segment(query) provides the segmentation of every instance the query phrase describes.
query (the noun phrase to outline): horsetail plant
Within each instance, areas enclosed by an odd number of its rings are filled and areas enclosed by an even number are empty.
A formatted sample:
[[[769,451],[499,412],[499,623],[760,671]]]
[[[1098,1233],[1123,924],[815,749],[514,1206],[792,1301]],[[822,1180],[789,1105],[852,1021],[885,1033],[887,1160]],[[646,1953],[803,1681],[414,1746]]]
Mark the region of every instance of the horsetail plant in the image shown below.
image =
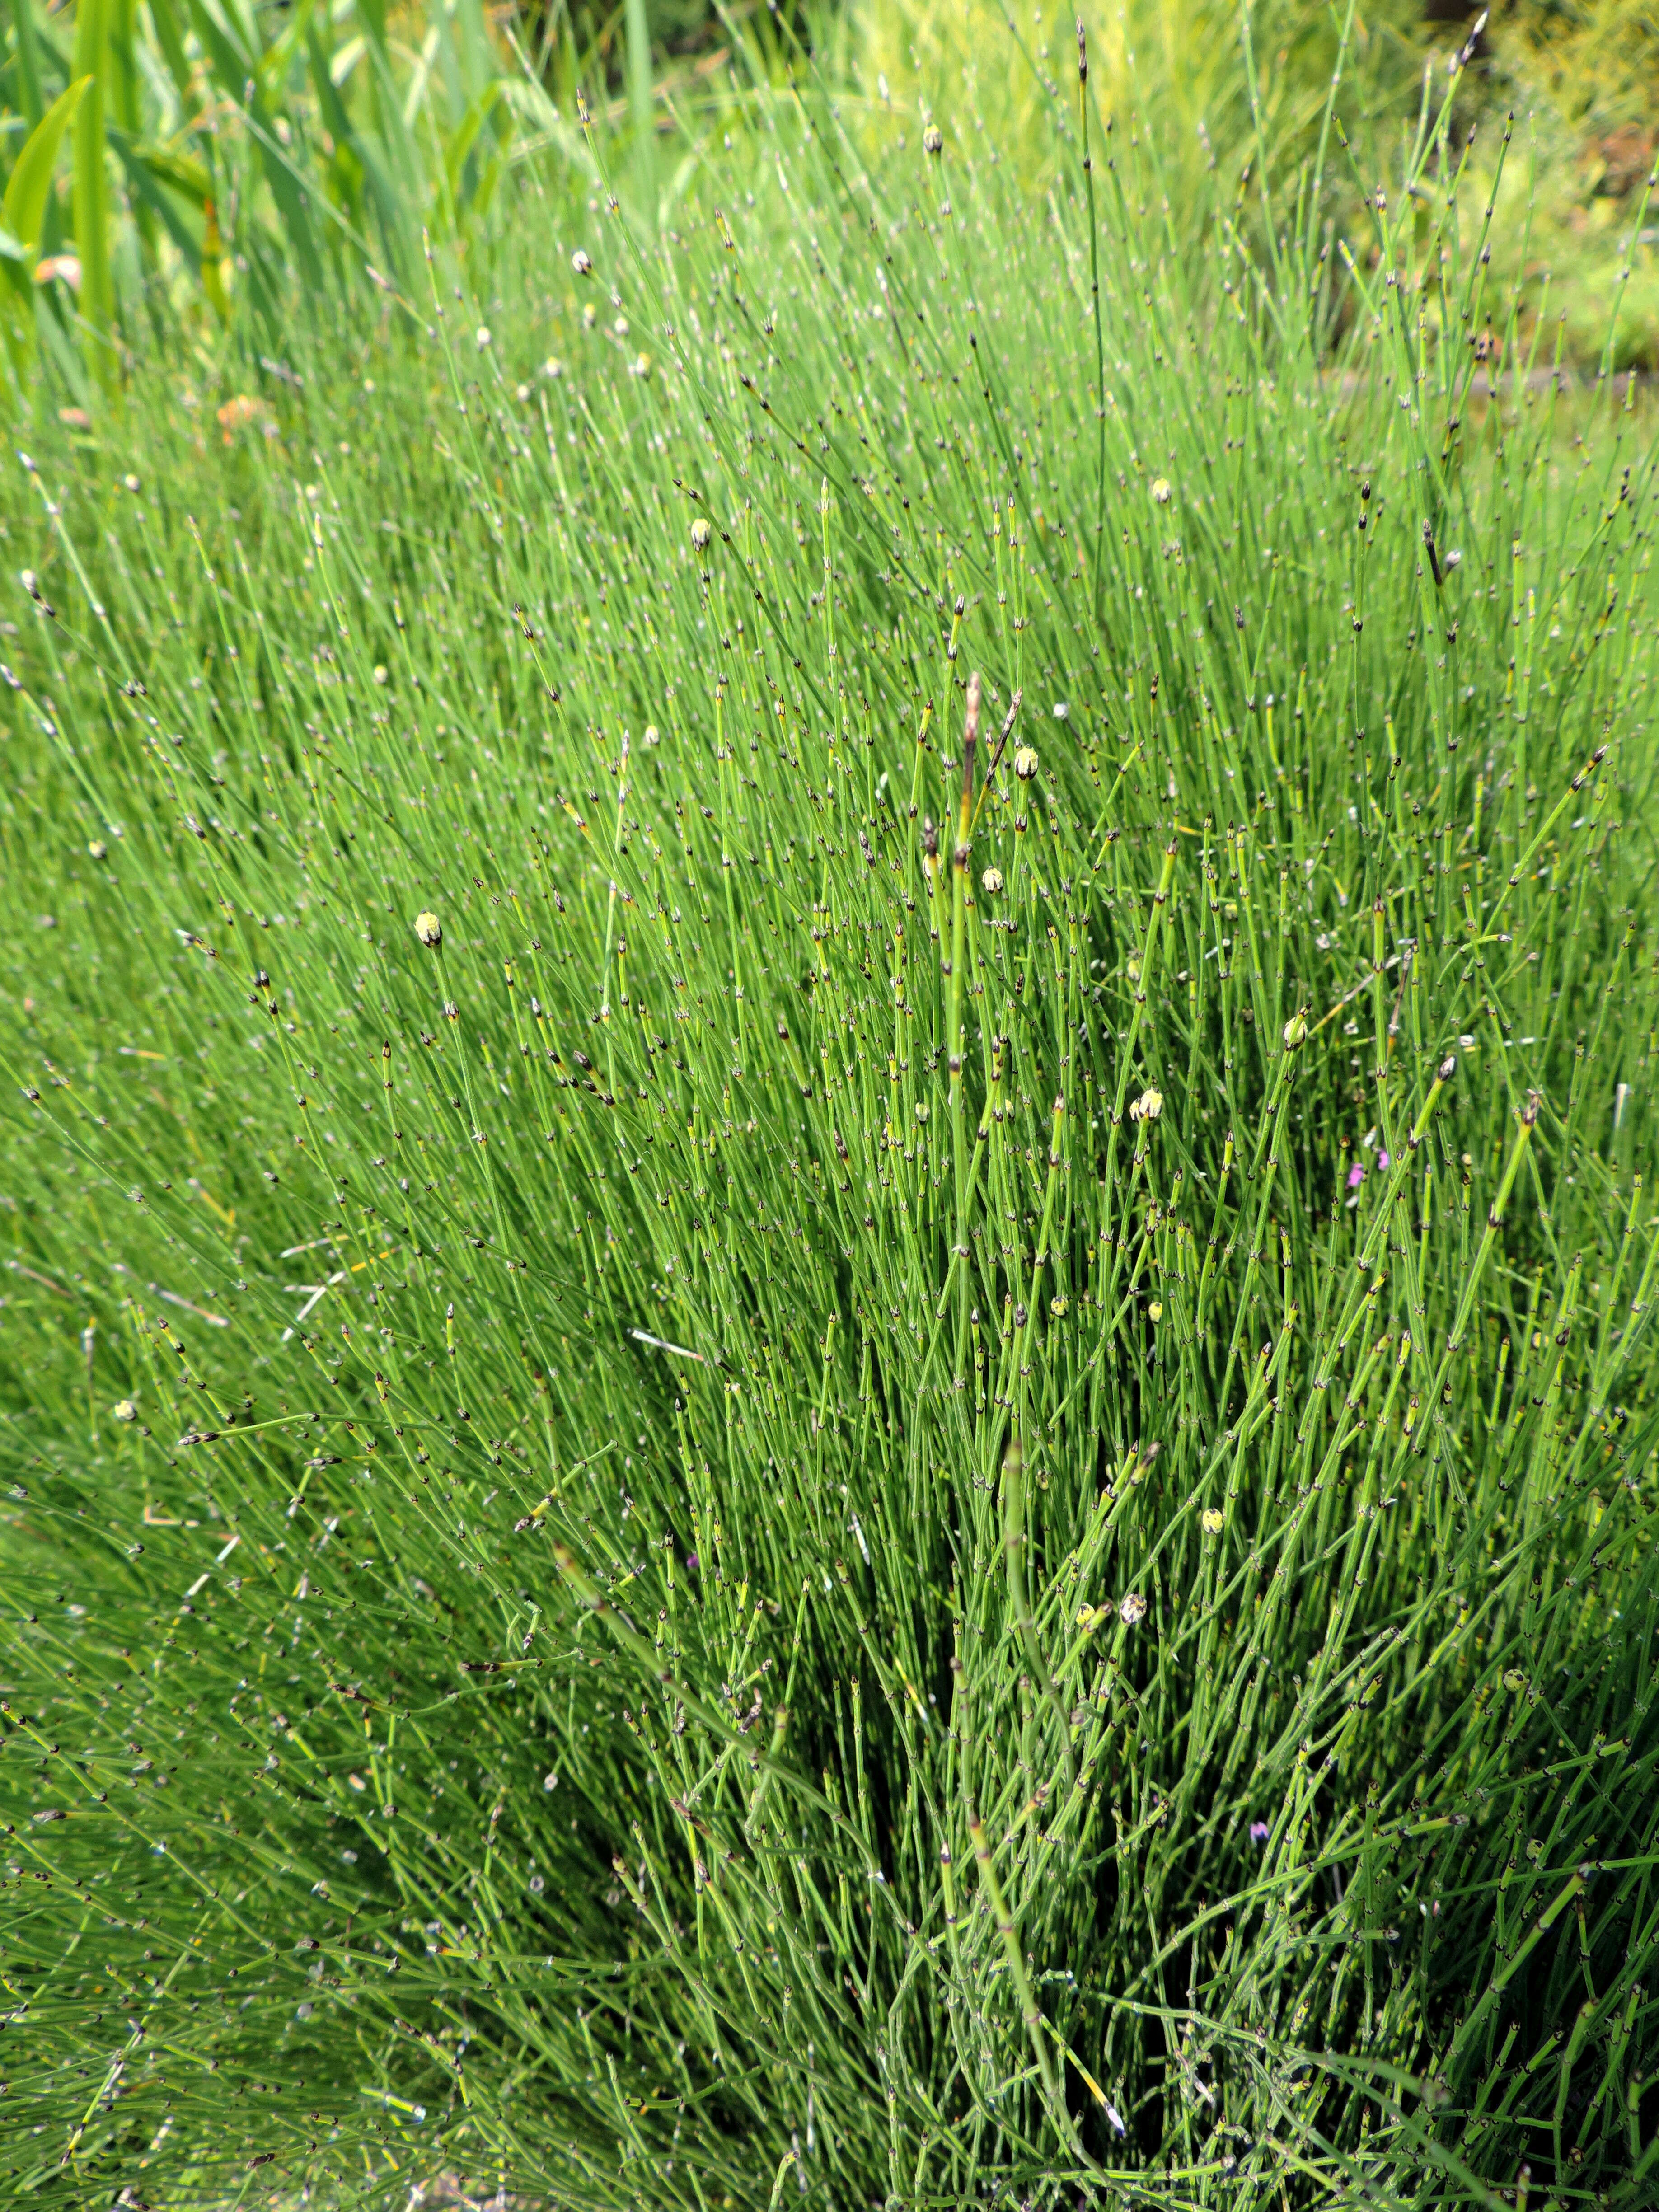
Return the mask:
[[[48,2203],[393,2201],[435,2176],[561,2206],[1644,2206],[1657,2169],[1655,1274],[1652,450],[1635,388],[1534,382],[1462,371],[1484,279],[1453,204],[1452,101],[1417,133],[1345,289],[1321,260],[1318,177],[1219,188],[1194,247],[1165,228],[1159,131],[1115,131],[1099,208],[1058,118],[1055,190],[1038,204],[965,133],[755,96],[761,161],[698,175],[679,232],[631,228],[619,196],[525,197],[523,278],[483,297],[435,240],[431,307],[204,441],[158,404],[102,480],[36,456],[3,492],[20,585],[8,659],[4,1049],[18,1087],[4,1193],[6,2179]]]

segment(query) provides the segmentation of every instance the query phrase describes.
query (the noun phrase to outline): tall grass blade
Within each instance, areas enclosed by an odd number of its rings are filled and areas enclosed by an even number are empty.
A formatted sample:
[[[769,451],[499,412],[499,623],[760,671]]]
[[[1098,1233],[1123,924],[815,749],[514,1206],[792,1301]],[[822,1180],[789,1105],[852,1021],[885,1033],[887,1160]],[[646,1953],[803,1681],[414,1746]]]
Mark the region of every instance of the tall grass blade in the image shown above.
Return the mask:
[[[114,288],[112,260],[111,203],[106,143],[106,125],[112,66],[109,32],[112,0],[84,0],[76,15],[74,70],[76,80],[87,87],[75,110],[73,131],[74,233],[80,266],[80,325],[84,336],[88,370],[106,400],[112,399],[118,386],[119,361],[116,347]]]

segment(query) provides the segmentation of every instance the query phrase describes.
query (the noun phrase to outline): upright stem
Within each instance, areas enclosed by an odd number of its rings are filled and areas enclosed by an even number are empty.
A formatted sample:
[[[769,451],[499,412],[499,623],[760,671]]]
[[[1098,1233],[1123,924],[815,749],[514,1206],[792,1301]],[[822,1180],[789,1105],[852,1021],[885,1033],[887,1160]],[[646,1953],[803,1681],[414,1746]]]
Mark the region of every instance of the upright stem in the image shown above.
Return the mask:
[[[1097,474],[1096,523],[1093,535],[1094,570],[1091,606],[1096,620],[1099,617],[1103,566],[1106,467],[1106,418],[1104,389],[1104,353],[1098,270],[1098,246],[1091,155],[1090,149],[1085,26],[1080,15],[1077,20],[1080,125],[1086,198],[1088,206],[1091,295],[1097,356]]]
[[[961,1010],[961,998],[975,777],[975,761],[981,702],[981,679],[975,672],[968,682],[962,779],[957,837],[952,854],[953,906],[949,973],[947,1046],[951,1125],[957,1250],[964,1257],[967,1237],[967,1171],[963,1129],[963,1061],[964,1041]],[[965,1300],[967,1276],[963,1270],[962,1296]]]

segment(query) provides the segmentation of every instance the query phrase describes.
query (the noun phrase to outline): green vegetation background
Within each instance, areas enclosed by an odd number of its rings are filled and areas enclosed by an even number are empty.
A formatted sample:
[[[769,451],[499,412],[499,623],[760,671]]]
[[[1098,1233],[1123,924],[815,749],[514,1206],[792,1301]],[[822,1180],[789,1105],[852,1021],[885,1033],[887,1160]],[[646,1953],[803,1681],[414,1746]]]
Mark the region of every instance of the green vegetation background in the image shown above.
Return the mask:
[[[1498,20],[1489,63],[1408,23],[1205,9],[1097,27],[1083,88],[1071,25],[918,9],[792,25],[757,13],[684,57],[623,17],[616,74],[581,25],[211,8],[14,19],[4,288],[14,419],[6,466],[1,1047],[16,1085],[3,1146],[1,2172],[44,2204],[395,2201],[436,2174],[556,2204],[1645,2205],[1659,2165],[1655,1497],[1653,494],[1651,199],[1624,58],[1646,33],[1629,9]]]

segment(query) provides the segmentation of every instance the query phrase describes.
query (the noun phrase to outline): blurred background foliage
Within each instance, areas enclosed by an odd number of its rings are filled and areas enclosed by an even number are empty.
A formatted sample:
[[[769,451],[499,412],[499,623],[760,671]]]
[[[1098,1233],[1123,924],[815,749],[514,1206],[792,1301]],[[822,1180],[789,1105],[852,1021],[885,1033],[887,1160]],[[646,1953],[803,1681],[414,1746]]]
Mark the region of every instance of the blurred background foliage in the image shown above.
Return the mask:
[[[13,414],[55,413],[82,431],[118,396],[138,355],[173,352],[201,369],[280,354],[283,337],[333,296],[384,315],[421,313],[422,240],[477,257],[522,208],[502,179],[577,171],[648,231],[671,221],[705,146],[741,127],[745,96],[813,70],[840,88],[854,124],[860,106],[904,110],[951,134],[981,136],[1041,193],[1076,136],[1072,14],[985,0],[545,0],[490,8],[484,0],[86,0],[58,9],[7,0],[0,77],[5,195],[0,235],[9,405]],[[1092,90],[1102,111],[1157,150],[1170,223],[1197,238],[1209,224],[1254,221],[1264,182],[1293,198],[1340,51],[1352,160],[1332,166],[1327,222],[1334,246],[1395,135],[1412,129],[1437,75],[1472,37],[1478,63],[1465,76],[1473,175],[1492,186],[1507,117],[1514,119],[1492,249],[1496,275],[1516,292],[1536,360],[1595,364],[1626,267],[1611,362],[1626,368],[1659,365],[1659,237],[1645,190],[1655,157],[1659,14],[1646,0],[1510,0],[1483,22],[1451,0],[1382,0],[1343,13],[1297,0],[1258,0],[1245,39],[1222,0],[1132,0],[1120,10],[1090,10]],[[979,56],[1004,53],[1011,28],[1030,66],[980,71]],[[1242,174],[1218,175],[1215,144],[1254,146]]]

